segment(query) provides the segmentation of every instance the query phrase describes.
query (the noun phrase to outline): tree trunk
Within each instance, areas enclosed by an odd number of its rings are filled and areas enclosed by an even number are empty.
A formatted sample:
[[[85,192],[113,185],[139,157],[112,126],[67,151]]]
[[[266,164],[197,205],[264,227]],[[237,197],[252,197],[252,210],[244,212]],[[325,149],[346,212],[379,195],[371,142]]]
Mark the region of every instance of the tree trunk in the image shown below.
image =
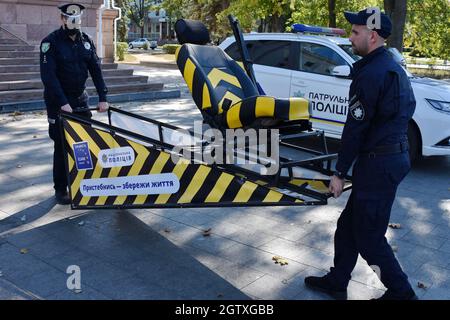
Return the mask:
[[[391,18],[392,24],[392,31],[391,35],[387,40],[387,46],[397,48],[401,53],[403,50],[403,37],[406,19],[407,9],[407,0],[384,0],[384,8],[387,15]]]
[[[336,1],[334,0],[328,0],[329,21],[329,27],[336,28]]]

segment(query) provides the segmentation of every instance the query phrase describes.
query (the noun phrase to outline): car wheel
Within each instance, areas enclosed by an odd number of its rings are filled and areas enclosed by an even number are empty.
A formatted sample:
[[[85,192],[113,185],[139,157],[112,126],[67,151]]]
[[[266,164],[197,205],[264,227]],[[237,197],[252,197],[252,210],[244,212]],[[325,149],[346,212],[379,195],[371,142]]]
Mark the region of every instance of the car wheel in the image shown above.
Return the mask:
[[[408,125],[408,131],[407,133],[409,145],[409,151],[410,159],[411,163],[417,160],[421,157],[421,141],[419,129],[418,129],[416,124],[412,121],[410,121]]]
[[[129,47],[131,49],[133,49],[134,48],[132,44],[130,44]]]

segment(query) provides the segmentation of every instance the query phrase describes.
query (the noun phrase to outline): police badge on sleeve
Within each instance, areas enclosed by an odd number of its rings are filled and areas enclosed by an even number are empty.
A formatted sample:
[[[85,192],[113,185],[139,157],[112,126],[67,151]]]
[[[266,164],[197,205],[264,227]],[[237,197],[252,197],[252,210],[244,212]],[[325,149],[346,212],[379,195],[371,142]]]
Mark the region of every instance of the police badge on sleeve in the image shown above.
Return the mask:
[[[351,105],[349,109],[350,111],[350,113],[354,119],[359,121],[364,119],[365,113],[364,107],[362,105],[359,101],[358,99],[356,102]]]
[[[50,49],[50,44],[49,42],[45,42],[41,44],[41,49],[42,53],[46,54],[45,53]]]

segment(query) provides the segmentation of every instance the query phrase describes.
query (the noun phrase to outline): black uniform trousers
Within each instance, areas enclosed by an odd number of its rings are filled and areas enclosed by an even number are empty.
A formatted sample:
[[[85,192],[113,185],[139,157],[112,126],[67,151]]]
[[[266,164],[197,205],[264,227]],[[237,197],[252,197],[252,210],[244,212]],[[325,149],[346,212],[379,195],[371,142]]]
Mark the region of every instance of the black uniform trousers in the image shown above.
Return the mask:
[[[410,162],[408,152],[387,155],[378,155],[374,157],[361,156],[357,159],[353,171],[353,189],[345,208],[338,220],[334,241],[335,249],[334,265],[329,274],[336,284],[343,289],[347,286],[357,261],[359,253],[375,271],[380,271],[378,275],[385,287],[395,292],[408,292],[411,288],[407,276],[402,270],[385,236],[389,223],[391,209],[394,201],[397,188],[399,184],[410,170]]]
[[[68,184],[65,166],[65,161],[63,145],[63,139],[61,127],[61,122],[59,116],[55,119],[55,123],[49,123],[49,136],[54,142],[53,165],[53,179],[55,192],[59,192],[66,193]],[[66,96],[73,110],[73,113],[90,119],[92,117],[92,113],[87,109],[88,105],[87,100],[88,98],[86,93],[84,93],[82,98],[70,96]],[[53,105],[48,107],[54,107]]]

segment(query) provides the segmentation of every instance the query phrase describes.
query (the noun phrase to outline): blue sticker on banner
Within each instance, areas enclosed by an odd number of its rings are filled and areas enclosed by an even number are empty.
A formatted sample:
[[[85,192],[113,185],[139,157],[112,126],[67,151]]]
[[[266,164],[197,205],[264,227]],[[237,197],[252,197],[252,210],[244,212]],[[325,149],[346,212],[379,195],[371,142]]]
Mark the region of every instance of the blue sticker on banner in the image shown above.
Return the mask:
[[[74,143],[73,145],[74,155],[76,166],[78,170],[89,170],[93,169],[93,165],[91,156],[88,145],[88,142],[82,141],[84,142]]]

